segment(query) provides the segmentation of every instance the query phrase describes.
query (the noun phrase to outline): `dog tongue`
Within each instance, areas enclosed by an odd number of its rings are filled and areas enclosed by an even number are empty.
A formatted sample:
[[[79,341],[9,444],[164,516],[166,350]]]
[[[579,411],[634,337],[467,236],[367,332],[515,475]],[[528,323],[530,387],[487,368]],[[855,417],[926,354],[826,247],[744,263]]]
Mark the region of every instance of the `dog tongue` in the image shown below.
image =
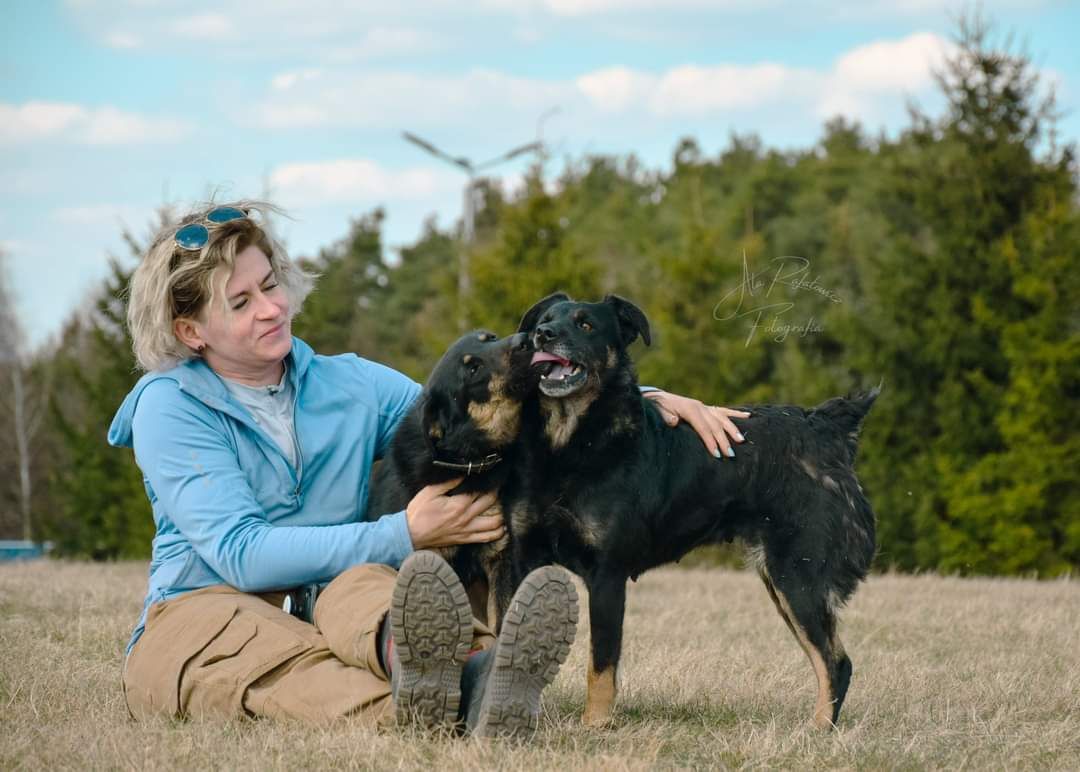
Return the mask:
[[[547,352],[539,351],[534,353],[530,364],[534,365],[541,362],[552,361],[556,362],[565,367],[569,367],[571,364],[569,360],[563,358]]]

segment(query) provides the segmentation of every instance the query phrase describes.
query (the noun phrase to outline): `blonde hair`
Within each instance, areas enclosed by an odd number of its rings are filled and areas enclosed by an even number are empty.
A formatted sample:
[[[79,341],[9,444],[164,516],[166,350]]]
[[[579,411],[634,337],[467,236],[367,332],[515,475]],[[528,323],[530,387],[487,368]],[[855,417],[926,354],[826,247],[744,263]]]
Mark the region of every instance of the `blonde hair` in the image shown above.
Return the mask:
[[[163,228],[156,234],[130,281],[127,315],[136,360],[140,368],[147,371],[164,370],[195,357],[196,353],[177,338],[173,324],[179,318],[197,318],[218,298],[218,276],[233,269],[236,255],[253,244],[266,254],[276,278],[289,300],[291,316],[296,316],[313,286],[315,275],[307,273],[291,261],[282,245],[274,238],[268,227],[269,214],[284,214],[279,208],[266,202],[241,200],[233,203],[206,206]],[[178,229],[190,223],[201,223],[208,228],[209,240],[200,250],[186,250],[177,246],[174,239]],[[209,212],[224,205],[247,211],[248,217],[217,224],[205,221]]]

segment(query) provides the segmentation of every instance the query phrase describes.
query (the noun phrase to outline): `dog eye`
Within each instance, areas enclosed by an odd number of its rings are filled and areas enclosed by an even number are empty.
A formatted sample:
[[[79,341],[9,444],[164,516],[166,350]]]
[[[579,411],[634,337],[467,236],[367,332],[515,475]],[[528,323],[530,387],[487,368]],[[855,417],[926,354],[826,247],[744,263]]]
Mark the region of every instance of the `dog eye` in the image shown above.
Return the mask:
[[[580,320],[577,325],[582,329],[587,332],[592,331],[593,327],[589,322],[584,320]]]
[[[477,360],[473,360],[467,364],[467,370],[469,374],[474,374],[478,372],[481,366],[481,362]]]

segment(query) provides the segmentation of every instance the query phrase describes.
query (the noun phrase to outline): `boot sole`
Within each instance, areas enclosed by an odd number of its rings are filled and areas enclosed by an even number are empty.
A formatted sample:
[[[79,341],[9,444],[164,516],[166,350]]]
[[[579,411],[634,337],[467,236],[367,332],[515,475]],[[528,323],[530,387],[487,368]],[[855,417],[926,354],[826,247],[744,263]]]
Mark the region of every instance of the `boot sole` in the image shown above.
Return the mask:
[[[547,566],[531,573],[517,590],[504,619],[494,653],[494,662],[487,682],[478,720],[472,734],[479,736],[501,736],[520,737],[532,734],[537,728],[542,690],[553,681],[562,663],[566,660],[577,631],[578,609],[577,592],[568,572],[553,566]]]
[[[428,730],[451,726],[457,721],[461,698],[460,682],[462,667],[468,658],[473,632],[471,608],[467,595],[453,569],[435,553],[419,552],[411,556],[402,567],[392,595],[390,617],[397,664],[395,702],[398,723],[414,722]]]

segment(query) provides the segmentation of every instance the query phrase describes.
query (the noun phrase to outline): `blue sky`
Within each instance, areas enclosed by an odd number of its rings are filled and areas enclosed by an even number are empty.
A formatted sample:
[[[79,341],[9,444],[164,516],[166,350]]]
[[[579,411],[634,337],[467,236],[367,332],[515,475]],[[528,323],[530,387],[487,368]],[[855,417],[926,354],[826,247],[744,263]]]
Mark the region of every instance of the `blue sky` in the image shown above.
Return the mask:
[[[756,0],[400,0],[392,6],[371,0],[217,0],[70,0],[58,3],[9,0],[0,37],[0,238],[27,338],[35,346],[51,336],[106,272],[108,254],[128,255],[120,237],[124,225],[143,237],[157,208],[166,203],[182,210],[214,193],[220,199],[268,194],[295,218],[280,225],[293,255],[311,254],[345,235],[350,218],[381,204],[388,212],[386,235],[390,249],[414,239],[429,214],[446,224],[459,214],[462,177],[400,139],[407,128],[451,152],[481,160],[542,135],[553,151],[552,173],[565,157],[635,151],[651,167],[665,166],[679,137],[694,135],[708,154],[722,149],[732,131],[758,133],[769,145],[788,148],[812,146],[828,116],[843,114],[892,133],[905,123],[905,99],[914,99],[931,111],[937,103],[929,72],[949,49],[954,17],[963,6],[943,0]],[[1001,33],[1014,32],[1058,91],[1063,140],[1080,138],[1080,58],[1075,49],[1080,3],[986,0],[981,5]],[[520,177],[525,160],[499,168],[509,186]]]

